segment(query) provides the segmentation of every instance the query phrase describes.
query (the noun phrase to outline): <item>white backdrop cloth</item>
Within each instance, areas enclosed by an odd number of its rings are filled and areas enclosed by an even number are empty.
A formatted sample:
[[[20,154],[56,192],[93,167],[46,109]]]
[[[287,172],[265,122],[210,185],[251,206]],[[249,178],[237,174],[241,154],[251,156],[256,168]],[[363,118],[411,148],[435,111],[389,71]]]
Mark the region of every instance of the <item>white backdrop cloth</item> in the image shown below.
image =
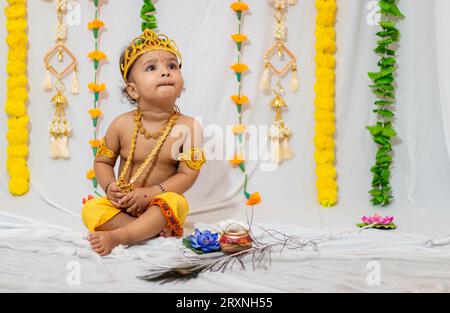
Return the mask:
[[[370,0],[340,0],[337,21],[337,81],[336,114],[337,118],[336,153],[340,202],[334,208],[324,209],[317,204],[314,165],[314,41],[315,6],[313,0],[302,0],[288,11],[288,46],[299,58],[300,91],[286,97],[289,109],[284,118],[294,131],[292,140],[295,157],[275,171],[268,171],[264,158],[248,162],[250,177],[249,190],[261,192],[263,202],[257,208],[255,219],[257,223],[275,223],[328,232],[351,229],[363,214],[380,213],[394,215],[399,228],[388,235],[371,233],[372,238],[380,238],[381,242],[412,235],[428,240],[441,240],[449,234],[450,210],[449,198],[450,182],[450,67],[450,23],[446,15],[450,8],[449,0],[418,0],[400,1],[400,7],[407,18],[398,24],[402,34],[398,60],[398,96],[395,125],[399,139],[395,147],[395,166],[392,172],[392,185],[396,201],[386,209],[372,208],[369,202],[370,170],[375,158],[376,148],[365,126],[374,122],[373,104],[374,98],[368,87],[367,71],[376,70],[377,56],[371,51],[375,46],[377,27],[368,22]],[[15,220],[32,221],[38,225],[57,225],[82,233],[86,231],[80,220],[81,199],[93,191],[84,174],[92,165],[92,154],[88,142],[92,136],[92,126],[86,111],[91,108],[92,96],[85,87],[92,80],[93,70],[85,55],[93,49],[93,38],[86,25],[93,17],[93,4],[83,0],[68,14],[68,46],[79,59],[81,95],[69,97],[68,117],[75,131],[70,141],[71,160],[56,161],[49,159],[48,123],[52,116],[51,96],[40,88],[45,74],[42,57],[54,43],[55,7],[53,1],[29,0],[29,73],[30,154],[31,188],[27,195],[15,198],[8,193],[6,167],[6,146],[7,116],[0,114],[0,176],[0,218],[8,225],[12,213]],[[229,66],[236,61],[236,49],[229,36],[237,31],[237,22],[229,6],[232,1],[216,0],[165,0],[156,2],[159,29],[175,39],[183,55],[186,90],[178,103],[183,113],[194,116],[203,123],[206,145],[225,138],[227,125],[233,125],[237,119],[237,113],[229,98],[237,90],[237,83]],[[121,80],[117,63],[121,49],[140,32],[139,12],[142,1],[110,1],[102,7],[101,18],[106,22],[106,30],[101,37],[101,48],[108,56],[108,63],[101,68],[101,81],[108,85],[108,93],[102,103],[103,117],[100,123],[100,136],[117,115],[133,109],[120,94]],[[243,177],[239,170],[231,170],[227,161],[221,160],[210,160],[203,169],[197,182],[186,194],[192,210],[187,223],[191,229],[194,222],[212,223],[228,218],[244,217]],[[272,11],[266,0],[248,0],[252,12],[245,19],[243,31],[250,37],[250,44],[245,47],[243,59],[252,69],[244,79],[244,93],[252,99],[249,108],[244,114],[244,123],[267,127],[275,117],[269,106],[270,98],[257,89],[263,67],[262,53],[272,44]],[[27,251],[7,254],[5,246],[13,247],[15,233],[10,227],[1,232],[4,244],[2,249],[13,264]],[[0,26],[0,69],[6,68],[6,29]],[[4,70],[0,72],[0,103],[4,104],[6,75]],[[267,139],[261,133],[259,150],[266,150]],[[37,230],[30,233],[44,239],[47,232]],[[4,25],[4,14],[0,14],[0,25]],[[0,10],[5,7],[7,1],[1,1]]]

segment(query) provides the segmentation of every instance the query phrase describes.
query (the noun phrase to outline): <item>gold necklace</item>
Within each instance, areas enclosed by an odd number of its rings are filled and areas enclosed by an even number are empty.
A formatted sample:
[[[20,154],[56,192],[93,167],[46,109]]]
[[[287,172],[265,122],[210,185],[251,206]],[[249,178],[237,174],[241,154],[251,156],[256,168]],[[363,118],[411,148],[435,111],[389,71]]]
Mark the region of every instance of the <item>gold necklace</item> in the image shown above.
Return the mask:
[[[139,124],[143,115],[140,111],[136,111],[134,119],[135,123],[135,127],[130,148],[125,165],[118,179],[117,186],[122,192],[126,193],[134,190],[135,188],[134,182],[141,175],[144,170],[153,160],[156,155],[159,151],[165,141],[173,126],[178,118],[178,112],[173,113],[164,129],[159,140],[154,147],[143,163],[136,172],[127,184],[125,177],[126,174],[133,158],[136,146],[137,137],[139,130]]]
[[[146,128],[143,125],[142,121],[139,121],[138,123],[139,133],[143,135],[146,139],[152,139],[150,138],[157,139],[163,134],[164,130],[168,123],[170,119],[169,117],[169,119],[166,123],[166,126],[159,130],[154,132],[148,132]]]

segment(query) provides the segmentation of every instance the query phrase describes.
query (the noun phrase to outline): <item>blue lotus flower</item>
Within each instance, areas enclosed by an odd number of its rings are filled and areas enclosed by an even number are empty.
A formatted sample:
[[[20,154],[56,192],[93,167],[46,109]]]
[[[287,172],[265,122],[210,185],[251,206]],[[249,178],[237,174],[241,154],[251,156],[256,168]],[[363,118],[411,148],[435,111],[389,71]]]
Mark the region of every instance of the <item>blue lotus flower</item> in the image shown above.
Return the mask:
[[[202,252],[206,253],[220,250],[220,246],[218,240],[218,233],[212,233],[208,230],[206,230],[202,233],[199,229],[195,228],[195,234],[189,236],[189,240],[192,248],[201,250]]]

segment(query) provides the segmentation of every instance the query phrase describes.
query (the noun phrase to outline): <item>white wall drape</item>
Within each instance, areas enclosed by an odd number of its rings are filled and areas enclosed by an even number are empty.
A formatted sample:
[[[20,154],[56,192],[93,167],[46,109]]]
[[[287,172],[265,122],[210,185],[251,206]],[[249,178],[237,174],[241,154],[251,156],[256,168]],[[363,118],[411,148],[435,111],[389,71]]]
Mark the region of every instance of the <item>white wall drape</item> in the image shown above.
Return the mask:
[[[294,159],[284,163],[277,171],[266,171],[262,160],[248,162],[250,174],[249,190],[261,192],[263,201],[255,213],[257,220],[316,227],[353,226],[363,214],[394,214],[401,230],[436,235],[448,234],[450,176],[450,22],[447,17],[450,7],[448,0],[402,0],[399,5],[406,17],[399,25],[402,34],[398,57],[398,97],[395,126],[400,138],[395,147],[395,166],[392,172],[392,179],[395,201],[389,208],[377,209],[369,205],[370,169],[374,161],[376,148],[365,127],[374,121],[373,104],[374,98],[368,87],[367,71],[376,69],[377,57],[372,51],[375,46],[377,26],[367,23],[369,0],[338,0],[337,43],[337,123],[336,146],[340,204],[330,209],[321,209],[316,200],[314,154],[314,41],[315,9],[314,0],[300,0],[288,13],[288,46],[299,58],[300,92],[286,97],[289,109],[284,118],[293,130]],[[55,7],[52,1],[29,0],[29,89],[31,190],[27,195],[17,198],[8,194],[8,177],[5,168],[7,119],[4,113],[0,115],[0,212],[11,213],[45,222],[83,229],[79,217],[82,197],[92,192],[91,183],[84,177],[93,160],[88,141],[93,134],[87,110],[91,107],[92,96],[85,87],[92,80],[93,70],[85,55],[93,49],[93,39],[85,24],[93,18],[93,4],[80,0],[79,24],[69,25],[67,45],[79,59],[81,95],[69,97],[68,116],[75,133],[70,140],[71,160],[55,161],[49,158],[48,124],[52,115],[51,95],[44,92],[40,86],[44,76],[42,57],[54,43]],[[229,98],[238,88],[229,66],[236,61],[236,50],[229,36],[237,31],[237,21],[229,6],[232,1],[218,0],[165,0],[156,2],[159,29],[176,40],[183,55],[186,90],[178,103],[183,113],[200,118],[205,130],[205,143],[224,139],[226,126],[236,123],[237,113]],[[102,103],[103,117],[100,128],[101,136],[115,116],[132,108],[122,97],[119,89],[121,82],[118,65],[118,54],[140,31],[139,11],[143,1],[128,1],[110,1],[102,7],[101,18],[105,21],[107,30],[101,35],[101,48],[108,56],[109,62],[101,69],[101,80],[108,85],[108,96]],[[244,217],[245,202],[242,192],[243,178],[240,171],[231,169],[225,160],[208,161],[195,185],[187,194],[192,210],[190,221],[215,221],[229,217]],[[245,123],[259,126],[270,125],[274,116],[269,107],[270,97],[264,95],[257,89],[263,66],[262,54],[272,43],[272,11],[266,0],[248,0],[252,13],[245,17],[244,32],[250,39],[250,44],[245,47],[243,60],[252,68],[244,80],[244,93],[251,98],[250,109],[243,114]],[[1,26],[0,35],[0,104],[5,104],[6,58],[7,52],[5,27]],[[4,25],[5,15],[0,13],[0,25]],[[0,1],[0,10],[6,6],[6,1]]]

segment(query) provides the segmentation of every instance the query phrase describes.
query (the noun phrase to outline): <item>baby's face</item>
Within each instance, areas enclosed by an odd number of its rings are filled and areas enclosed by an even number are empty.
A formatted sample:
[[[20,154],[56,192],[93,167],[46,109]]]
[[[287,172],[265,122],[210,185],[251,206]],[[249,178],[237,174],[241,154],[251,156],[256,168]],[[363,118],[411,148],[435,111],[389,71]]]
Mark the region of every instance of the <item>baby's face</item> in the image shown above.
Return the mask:
[[[174,54],[164,50],[148,51],[137,59],[130,72],[130,84],[134,84],[134,89],[138,94],[139,100],[143,100],[147,102],[161,101],[165,103],[169,101],[174,103],[181,93],[183,88],[184,83],[177,58]]]

